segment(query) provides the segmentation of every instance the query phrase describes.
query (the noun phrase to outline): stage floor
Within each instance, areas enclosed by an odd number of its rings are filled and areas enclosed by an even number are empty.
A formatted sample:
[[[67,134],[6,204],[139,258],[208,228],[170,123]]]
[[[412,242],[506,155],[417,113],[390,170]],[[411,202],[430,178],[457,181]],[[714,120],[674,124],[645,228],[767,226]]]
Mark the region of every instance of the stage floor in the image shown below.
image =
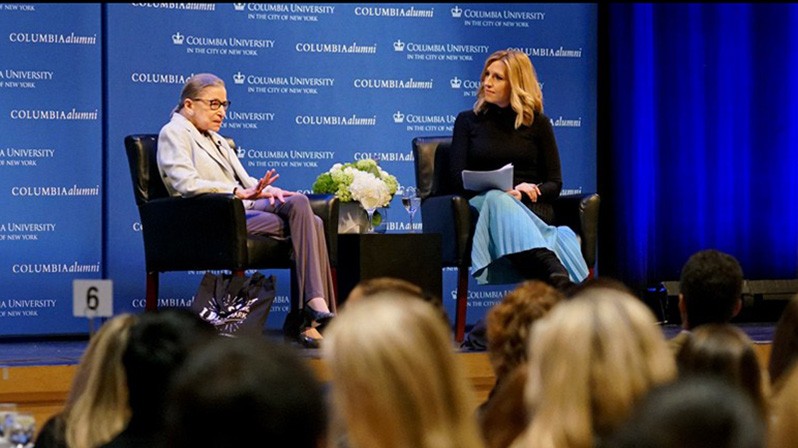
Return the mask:
[[[16,339],[0,340],[0,367],[33,366],[64,365],[73,365],[78,364],[81,356],[87,345],[87,338],[56,338],[52,339],[40,338],[30,340]],[[771,342],[775,324],[770,322],[762,323],[736,323],[737,326],[744,330],[755,343],[769,344]],[[665,325],[661,328],[668,339],[679,332],[680,328],[676,325]],[[320,356],[316,350],[302,350],[303,354],[312,358]],[[274,340],[283,340],[279,335],[273,335]]]

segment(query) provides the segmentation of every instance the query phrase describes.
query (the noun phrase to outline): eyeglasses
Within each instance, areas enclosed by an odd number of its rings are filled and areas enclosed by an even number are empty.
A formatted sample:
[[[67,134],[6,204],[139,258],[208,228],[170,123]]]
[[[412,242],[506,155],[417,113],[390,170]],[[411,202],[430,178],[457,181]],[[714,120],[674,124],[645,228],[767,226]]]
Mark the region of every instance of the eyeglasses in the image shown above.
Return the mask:
[[[229,109],[231,102],[229,101],[225,101],[223,102],[217,99],[208,100],[201,98],[192,98],[192,100],[197,101],[202,101],[207,102],[211,110],[217,110],[223,106],[225,110]]]

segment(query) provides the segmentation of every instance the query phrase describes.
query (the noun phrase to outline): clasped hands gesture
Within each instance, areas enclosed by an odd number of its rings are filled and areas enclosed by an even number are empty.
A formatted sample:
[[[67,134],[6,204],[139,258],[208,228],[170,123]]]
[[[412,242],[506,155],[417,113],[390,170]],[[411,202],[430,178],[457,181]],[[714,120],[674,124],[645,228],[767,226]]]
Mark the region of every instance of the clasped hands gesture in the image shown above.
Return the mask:
[[[536,202],[541,193],[537,184],[523,182],[519,184],[513,189],[508,191],[508,193],[520,201],[524,193],[530,198],[531,202]]]
[[[237,198],[253,200],[258,199],[268,199],[272,206],[276,200],[280,202],[285,202],[285,197],[292,196],[295,192],[283,190],[277,187],[271,185],[280,177],[274,169],[270,169],[258,182],[255,186],[248,188],[237,188],[234,193]]]

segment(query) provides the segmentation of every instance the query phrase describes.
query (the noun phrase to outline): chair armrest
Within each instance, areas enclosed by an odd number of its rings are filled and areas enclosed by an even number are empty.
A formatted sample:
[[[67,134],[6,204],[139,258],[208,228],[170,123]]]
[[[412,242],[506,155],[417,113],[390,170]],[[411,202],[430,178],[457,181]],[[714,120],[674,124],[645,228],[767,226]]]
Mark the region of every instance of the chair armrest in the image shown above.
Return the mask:
[[[465,267],[470,265],[471,238],[476,222],[476,210],[469,204],[467,199],[458,195],[444,195],[440,196],[429,196],[421,201],[421,209],[423,228],[423,233],[441,233],[442,249],[442,260],[445,265]]]
[[[197,265],[218,266],[219,269],[245,265],[247,261],[247,245],[246,220],[242,201],[229,194],[206,194],[190,198],[179,198],[171,197],[154,199],[139,206],[147,267],[149,271],[188,270]]]
[[[596,260],[598,233],[598,226],[600,202],[600,196],[596,193],[581,194],[561,196],[554,201],[555,225],[568,225],[581,239],[581,250],[588,267],[594,267]]]
[[[314,213],[321,218],[324,224],[325,234],[329,255],[330,263],[332,267],[337,267],[338,230],[339,212],[340,204],[339,200],[335,195],[329,194],[307,194],[312,209]]]

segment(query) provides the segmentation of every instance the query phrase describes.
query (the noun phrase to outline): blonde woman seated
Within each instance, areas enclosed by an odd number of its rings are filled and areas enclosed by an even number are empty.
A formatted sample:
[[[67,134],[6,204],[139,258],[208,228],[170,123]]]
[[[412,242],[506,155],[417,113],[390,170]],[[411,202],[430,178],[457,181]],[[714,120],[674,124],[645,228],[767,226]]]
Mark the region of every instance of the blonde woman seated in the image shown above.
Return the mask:
[[[409,294],[397,292],[384,292],[347,304],[326,330],[323,351],[330,369],[333,426],[331,430],[332,440],[351,448],[483,448],[473,413],[476,405],[462,370],[455,357],[449,330],[433,305]]]
[[[581,291],[572,298],[555,306],[546,317],[535,322],[530,335],[528,380],[525,392],[529,414],[533,417],[525,432],[514,442],[513,447],[592,448],[614,431],[630,414],[632,407],[653,387],[673,380],[676,375],[675,360],[651,311],[636,297],[616,289],[597,287]]]

